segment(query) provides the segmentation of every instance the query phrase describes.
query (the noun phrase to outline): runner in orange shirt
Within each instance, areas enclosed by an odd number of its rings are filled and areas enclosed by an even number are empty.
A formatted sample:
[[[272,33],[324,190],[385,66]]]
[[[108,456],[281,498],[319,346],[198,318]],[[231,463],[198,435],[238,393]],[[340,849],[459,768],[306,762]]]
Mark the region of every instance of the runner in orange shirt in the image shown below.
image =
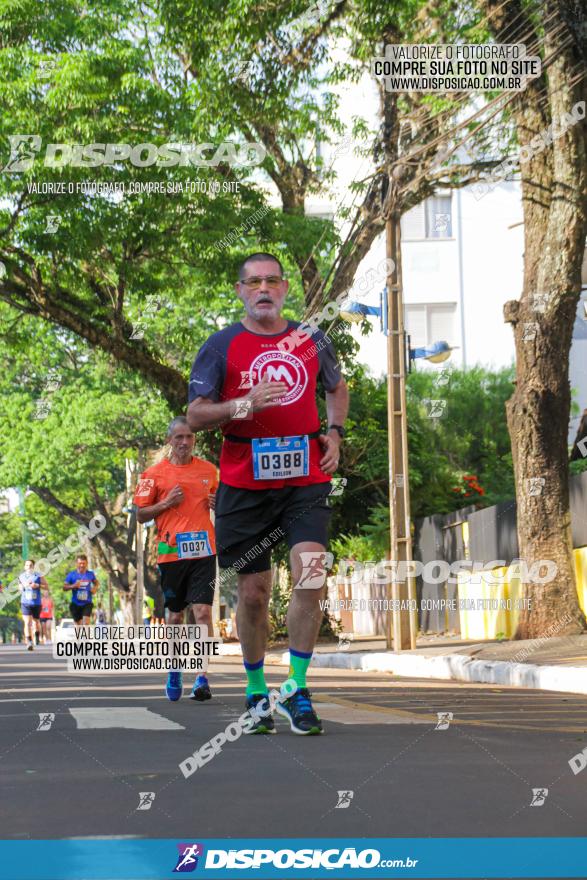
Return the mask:
[[[51,641],[52,627],[54,613],[53,610],[53,601],[48,589],[43,589],[40,616],[40,620],[43,643],[45,644]]]
[[[158,561],[165,604],[169,611],[169,623],[181,625],[185,608],[192,606],[197,624],[207,627],[209,636],[213,635],[212,612],[216,575],[216,552],[214,531],[210,516],[218,483],[217,469],[212,464],[193,455],[194,435],[183,416],[179,416],[170,423],[167,440],[172,450],[170,456],[142,473],[134,497],[139,523],[155,519],[159,541]],[[180,699],[183,689],[183,673],[177,669],[169,672],[166,688],[168,699],[175,701]],[[204,702],[212,697],[207,677],[199,674],[189,698]]]

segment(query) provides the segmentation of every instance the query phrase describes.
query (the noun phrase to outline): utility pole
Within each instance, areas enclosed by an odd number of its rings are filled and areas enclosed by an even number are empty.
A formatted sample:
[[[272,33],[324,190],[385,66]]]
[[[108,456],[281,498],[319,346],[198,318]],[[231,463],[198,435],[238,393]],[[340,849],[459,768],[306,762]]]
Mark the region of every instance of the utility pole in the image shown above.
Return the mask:
[[[387,280],[387,317],[388,325],[387,348],[390,519],[391,559],[397,563],[409,563],[412,559],[412,549],[410,513],[408,456],[406,394],[406,340],[404,326],[403,296],[401,270],[401,239],[400,216],[392,211],[386,220],[386,246],[388,265],[392,268]],[[404,584],[393,578],[391,586],[393,608],[386,629],[387,647],[396,651],[416,648],[417,621],[416,610],[398,610],[399,600],[415,600],[409,604],[415,605],[416,594],[414,578],[408,573]]]
[[[144,592],[144,531],[143,524],[139,522],[137,516],[136,529],[136,583],[135,606],[135,620],[138,625],[142,620],[142,604]]]
[[[113,594],[112,579],[110,575],[108,578],[108,598],[109,608],[108,621],[109,625],[113,625],[114,622],[113,617]]]

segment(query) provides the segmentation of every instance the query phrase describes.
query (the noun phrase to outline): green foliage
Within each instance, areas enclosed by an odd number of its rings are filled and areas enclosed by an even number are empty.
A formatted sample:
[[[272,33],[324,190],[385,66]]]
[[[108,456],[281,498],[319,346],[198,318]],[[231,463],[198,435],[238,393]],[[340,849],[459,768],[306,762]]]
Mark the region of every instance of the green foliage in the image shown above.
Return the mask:
[[[510,445],[505,413],[505,402],[511,394],[512,368],[494,372],[479,366],[466,370],[452,369],[444,372],[439,384],[439,373],[427,370],[413,371],[408,378],[407,395],[410,493],[412,519],[436,513],[445,513],[473,503],[487,506],[512,497],[514,490]],[[375,380],[363,371],[356,371],[351,380],[351,417],[348,438],[344,446],[342,471],[349,480],[342,496],[336,499],[333,521],[334,551],[337,557],[344,556],[362,561],[383,557],[389,552],[388,457],[387,426],[387,386],[385,380]],[[462,486],[464,475],[475,475],[485,494],[471,499],[454,492],[455,487]],[[431,401],[446,401],[441,418],[430,418]]]
[[[582,473],[587,471],[587,457],[582,459],[570,462],[569,466],[570,474],[573,475]]]
[[[505,403],[512,393],[513,367],[494,371],[478,366],[465,370],[452,369],[445,372],[443,378],[449,377],[447,384],[438,384],[438,374],[423,370],[411,372],[408,383],[408,413],[410,456],[411,503],[413,517],[448,512],[472,502],[467,499],[464,503],[452,490],[461,484],[463,475],[474,474],[485,491],[481,506],[488,506],[513,496],[514,490],[511,450],[505,412]],[[440,418],[430,418],[431,407],[427,400],[447,401]]]
[[[269,608],[269,622],[271,639],[277,641],[287,638],[287,627],[286,620],[292,589],[291,580],[288,575],[285,585],[280,578],[275,578],[272,587]]]
[[[274,577],[269,606],[270,637],[272,641],[286,640],[288,636],[287,625],[287,614],[292,592],[291,576],[288,568],[282,567],[281,572],[282,577]],[[337,637],[341,629],[339,622],[325,610],[319,632],[319,638],[333,639]]]
[[[5,590],[13,577],[15,572],[23,570],[23,561],[21,556],[22,526],[18,514],[14,513],[0,514],[0,579]],[[14,614],[17,607],[15,603],[0,609],[0,615],[9,615]]]

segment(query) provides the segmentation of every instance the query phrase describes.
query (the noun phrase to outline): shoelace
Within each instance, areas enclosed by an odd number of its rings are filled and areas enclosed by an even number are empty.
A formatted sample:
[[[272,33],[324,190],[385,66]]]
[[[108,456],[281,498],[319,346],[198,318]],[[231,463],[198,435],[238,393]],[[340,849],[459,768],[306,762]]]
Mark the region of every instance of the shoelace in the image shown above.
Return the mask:
[[[182,673],[179,671],[170,671],[169,676],[169,682],[170,686],[175,687],[179,686],[181,682],[181,677]]]
[[[309,697],[304,694],[298,692],[291,697],[294,702],[301,714],[309,714],[313,712],[312,704],[311,703]]]

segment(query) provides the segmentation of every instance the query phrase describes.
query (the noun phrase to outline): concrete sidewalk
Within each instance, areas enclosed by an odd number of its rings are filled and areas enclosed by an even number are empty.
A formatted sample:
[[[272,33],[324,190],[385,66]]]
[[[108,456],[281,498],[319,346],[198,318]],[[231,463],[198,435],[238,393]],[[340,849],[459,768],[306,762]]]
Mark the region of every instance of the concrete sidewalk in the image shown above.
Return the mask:
[[[583,635],[530,640],[472,643],[449,637],[421,637],[416,650],[399,652],[386,651],[384,639],[355,639],[343,650],[335,643],[317,645],[312,662],[313,667],[351,669],[375,672],[387,672],[404,677],[415,677],[472,682],[583,694],[587,694],[587,634]],[[286,665],[290,662],[288,652],[273,648],[267,655],[266,662]],[[230,644],[223,647],[223,653],[240,654],[240,645]]]

